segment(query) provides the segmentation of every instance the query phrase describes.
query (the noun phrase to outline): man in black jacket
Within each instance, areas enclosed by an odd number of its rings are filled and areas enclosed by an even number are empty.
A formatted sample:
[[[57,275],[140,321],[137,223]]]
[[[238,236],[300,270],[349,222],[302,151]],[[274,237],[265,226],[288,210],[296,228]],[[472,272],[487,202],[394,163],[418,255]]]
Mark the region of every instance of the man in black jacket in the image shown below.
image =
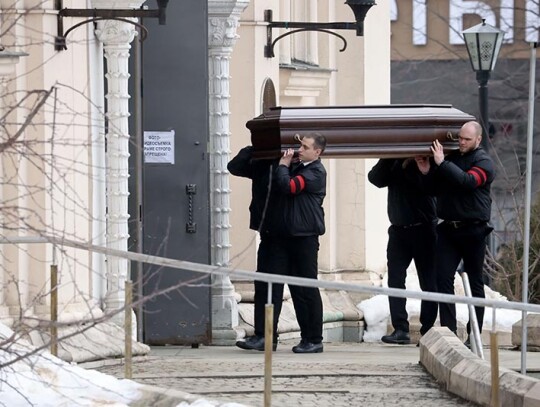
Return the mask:
[[[280,246],[284,229],[279,223],[282,218],[283,204],[283,198],[272,185],[275,170],[278,165],[278,160],[252,160],[253,146],[247,146],[241,150],[228,164],[227,168],[232,175],[248,178],[252,180],[252,199],[250,205],[250,229],[258,231],[260,236],[260,242],[257,254],[257,272],[273,274],[282,274],[287,271],[281,267],[275,253]],[[235,344],[242,349],[264,350],[264,338],[265,306],[267,299],[267,282],[255,281],[254,312],[254,335],[248,337],[243,341],[239,341]],[[277,349],[277,327],[283,300],[283,284],[273,283],[272,288],[272,303],[274,307],[274,317],[273,326],[274,338],[273,349]]]
[[[421,173],[415,161],[421,165],[428,157],[417,157],[413,159],[381,159],[371,170],[368,174],[369,181],[379,188],[388,187],[387,208],[389,218],[391,225],[388,230],[389,239],[387,247],[388,287],[405,289],[407,269],[413,259],[415,263],[420,286],[423,291],[436,292],[435,256],[436,232],[435,234],[436,218],[435,200],[422,188]],[[381,339],[384,343],[401,344],[410,344],[408,315],[406,308],[406,298],[389,297],[389,303],[391,320],[394,331],[389,335],[384,335]],[[437,316],[437,304],[429,301],[422,301],[420,316],[421,328],[420,332],[423,336],[434,324]]]
[[[326,139],[322,135],[315,133],[303,137],[298,151],[299,162],[292,163],[294,151],[290,149],[284,153],[276,170],[276,185],[281,195],[285,200],[285,209],[283,213],[287,237],[281,240],[282,244],[276,254],[289,275],[314,279],[318,278],[318,262],[319,236],[325,233],[324,212],[322,205],[326,192],[326,172],[320,158],[326,146]],[[291,349],[296,353],[319,353],[323,351],[322,339],[323,309],[319,288],[292,286],[291,284],[290,289],[297,318],[301,332],[301,342]]]
[[[228,170],[234,175],[246,177],[252,179],[252,201],[250,207],[250,229],[259,230],[261,238],[257,259],[257,272],[281,274],[317,279],[318,271],[318,236],[325,232],[324,215],[322,204],[326,191],[326,172],[319,158],[324,150],[326,143],[325,137],[317,135],[303,137],[299,151],[299,162],[292,163],[294,152],[291,148],[285,152],[279,162],[264,160],[251,160],[253,147],[245,147],[228,163]],[[319,353],[323,351],[322,338],[322,302],[318,288],[290,286],[290,291],[301,332],[301,343],[293,347],[294,353]],[[235,344],[242,349],[264,350],[264,309],[267,293],[267,283],[255,281],[255,334]],[[274,306],[274,333],[277,333],[277,326],[282,304],[283,284],[273,284],[272,299]],[[277,335],[274,337],[274,351],[277,345]]]
[[[461,260],[463,261],[463,269],[468,275],[473,296],[484,298],[483,266],[486,247],[486,238],[493,229],[488,225],[491,214],[491,203],[490,188],[495,176],[494,166],[490,157],[480,145],[482,137],[482,128],[479,123],[472,121],[464,124],[460,130],[459,139],[459,150],[451,152],[445,159],[442,145],[436,140],[433,144],[432,149],[435,166],[430,172],[437,197],[437,214],[444,221],[437,226],[438,238],[436,255],[437,285],[440,293],[454,294],[454,282],[456,270]],[[455,304],[439,303],[441,326],[446,326],[453,332],[457,332],[456,312]],[[484,307],[474,307],[481,332],[483,323]],[[470,323],[466,327],[470,333]]]

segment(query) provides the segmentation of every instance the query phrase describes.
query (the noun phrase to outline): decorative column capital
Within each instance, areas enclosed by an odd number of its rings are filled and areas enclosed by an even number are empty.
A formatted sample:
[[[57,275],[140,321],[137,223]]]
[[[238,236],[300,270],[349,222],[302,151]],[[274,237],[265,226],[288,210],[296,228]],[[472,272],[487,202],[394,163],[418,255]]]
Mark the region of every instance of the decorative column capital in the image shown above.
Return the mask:
[[[118,20],[110,20],[98,21],[98,27],[96,30],[96,35],[100,41],[107,45],[117,45],[130,44],[133,40],[136,33],[135,26]],[[138,9],[141,7],[145,0],[92,0],[91,7],[98,9]],[[136,19],[132,19],[131,20],[136,21]]]
[[[104,20],[98,22],[98,27],[95,32],[98,39],[103,43],[107,45],[129,45],[133,40],[136,34],[134,26],[128,23],[116,20]]]
[[[235,43],[238,36],[236,33],[240,16],[249,3],[249,0],[208,0],[208,18],[209,22],[208,27],[208,42],[210,48],[217,47],[232,47]]]

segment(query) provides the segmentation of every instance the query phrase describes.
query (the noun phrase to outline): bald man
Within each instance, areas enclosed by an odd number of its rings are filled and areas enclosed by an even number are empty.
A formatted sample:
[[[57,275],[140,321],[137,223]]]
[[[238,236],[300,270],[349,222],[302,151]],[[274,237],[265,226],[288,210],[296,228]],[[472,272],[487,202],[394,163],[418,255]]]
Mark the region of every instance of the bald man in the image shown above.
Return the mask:
[[[482,127],[478,122],[470,121],[461,126],[459,137],[459,150],[453,151],[445,157],[442,145],[436,140],[431,147],[435,166],[431,171],[437,198],[437,216],[444,221],[437,226],[438,239],[436,249],[436,267],[438,292],[454,294],[454,279],[459,263],[463,260],[463,269],[468,275],[473,296],[484,298],[483,266],[486,248],[486,238],[493,229],[489,224],[491,213],[491,201],[490,188],[495,176],[494,164],[485,150],[481,147]],[[452,332],[457,333],[456,311],[455,304],[439,303],[439,309],[441,326],[447,326]],[[476,307],[475,309],[481,333],[483,323],[484,307]],[[467,326],[467,332],[470,333],[470,322]]]

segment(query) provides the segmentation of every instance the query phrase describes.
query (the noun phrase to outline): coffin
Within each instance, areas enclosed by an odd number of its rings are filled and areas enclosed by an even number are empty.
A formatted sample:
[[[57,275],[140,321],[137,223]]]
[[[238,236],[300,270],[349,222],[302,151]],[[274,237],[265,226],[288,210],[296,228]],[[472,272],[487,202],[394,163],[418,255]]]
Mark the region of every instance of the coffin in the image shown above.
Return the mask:
[[[373,158],[408,157],[416,155],[431,155],[430,146],[435,139],[439,140],[447,152],[458,147],[458,136],[460,127],[467,121],[476,120],[472,116],[454,108],[450,105],[376,105],[370,106],[291,107],[275,107],[261,115],[247,122],[246,126],[251,132],[251,139],[254,150],[254,158],[272,158],[279,157],[285,149],[299,147],[299,138],[309,133],[318,132],[327,138],[327,146],[323,156],[333,158]]]

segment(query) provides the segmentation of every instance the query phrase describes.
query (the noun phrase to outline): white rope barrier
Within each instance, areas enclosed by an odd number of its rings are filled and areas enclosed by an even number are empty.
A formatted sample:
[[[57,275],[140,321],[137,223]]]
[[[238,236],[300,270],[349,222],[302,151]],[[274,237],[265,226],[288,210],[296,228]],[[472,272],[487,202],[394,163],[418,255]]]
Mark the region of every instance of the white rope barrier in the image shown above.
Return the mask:
[[[233,269],[144,254],[118,250],[96,245],[86,242],[48,236],[32,237],[6,237],[0,238],[0,244],[22,244],[43,243],[69,247],[103,254],[156,265],[206,274],[215,274],[247,280],[253,280],[309,287],[315,287],[333,290],[342,290],[361,293],[379,294],[403,298],[411,298],[436,302],[453,303],[461,303],[476,306],[490,307],[540,313],[540,305],[518,302],[489,299],[419,291],[411,291],[404,289],[371,286],[333,281],[325,281],[306,278],[288,276]]]

